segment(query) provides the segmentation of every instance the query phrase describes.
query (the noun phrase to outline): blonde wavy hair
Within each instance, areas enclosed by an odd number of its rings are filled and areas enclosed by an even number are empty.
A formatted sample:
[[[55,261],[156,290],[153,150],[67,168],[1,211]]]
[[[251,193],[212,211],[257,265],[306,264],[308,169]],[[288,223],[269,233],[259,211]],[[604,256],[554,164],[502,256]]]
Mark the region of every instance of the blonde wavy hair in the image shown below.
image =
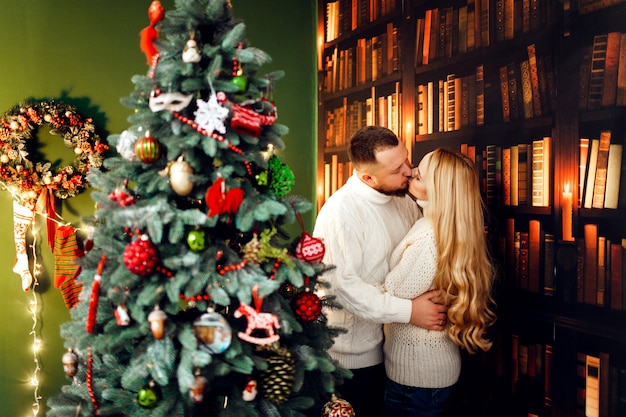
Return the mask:
[[[433,284],[434,287],[443,291],[438,301],[448,306],[448,324],[447,331],[453,342],[473,354],[479,349],[487,352],[493,343],[486,338],[487,328],[495,322],[496,316],[492,309],[495,304],[491,294],[494,272],[486,240],[484,224],[484,207],[480,192],[479,180],[473,162],[463,155],[439,147],[431,153],[426,176],[426,190],[429,204],[425,207],[424,215],[432,220],[438,254],[437,271]]]

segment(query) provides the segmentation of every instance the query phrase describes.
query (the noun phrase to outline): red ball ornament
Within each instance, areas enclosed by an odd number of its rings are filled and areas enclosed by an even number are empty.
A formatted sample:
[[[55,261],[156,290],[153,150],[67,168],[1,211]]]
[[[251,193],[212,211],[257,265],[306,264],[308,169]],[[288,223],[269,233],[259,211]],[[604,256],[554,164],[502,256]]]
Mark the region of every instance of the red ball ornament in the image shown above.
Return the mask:
[[[142,235],[140,238],[127,245],[123,253],[123,261],[126,267],[134,274],[141,276],[149,275],[157,269],[159,262],[156,245],[152,243],[147,235]]]
[[[322,306],[320,298],[314,293],[308,289],[295,296],[294,300],[294,311],[296,315],[299,318],[304,321],[314,321],[321,313]]]
[[[144,163],[154,163],[159,159],[160,155],[160,145],[158,141],[151,136],[147,135],[146,136],[136,141],[134,148],[136,156]]]
[[[295,249],[295,253],[297,258],[304,261],[311,262],[321,262],[324,256],[325,252],[325,247],[322,240],[317,238],[312,237],[308,232],[304,231],[301,236],[301,239],[298,243]]]
[[[354,417],[355,413],[353,408],[350,403],[343,399],[337,398],[335,394],[332,394],[331,400],[327,402],[324,406],[322,410],[322,417]]]

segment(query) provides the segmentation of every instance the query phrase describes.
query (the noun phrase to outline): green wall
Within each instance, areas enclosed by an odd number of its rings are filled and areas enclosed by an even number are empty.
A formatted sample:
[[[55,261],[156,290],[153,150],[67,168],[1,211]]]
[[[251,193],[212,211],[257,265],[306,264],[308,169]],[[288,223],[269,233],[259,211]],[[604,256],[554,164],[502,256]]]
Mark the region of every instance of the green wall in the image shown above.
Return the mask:
[[[146,73],[145,57],[139,49],[138,32],[148,24],[147,11],[150,1],[126,0],[91,1],[71,0],[0,0],[0,113],[4,112],[28,97],[52,99],[74,105],[82,116],[93,118],[102,137],[125,130],[130,111],[118,102],[132,91],[131,76]],[[12,272],[15,251],[13,241],[12,202],[7,192],[0,192],[0,293],[4,300],[0,304],[0,403],[4,416],[24,417],[32,416],[31,406],[35,401],[35,390],[28,382],[36,366],[32,351],[34,322],[29,309],[34,302],[38,307],[36,330],[43,343],[39,358],[40,416],[45,414],[46,400],[68,382],[63,373],[60,359],[64,351],[58,325],[69,319],[69,313],[58,290],[51,283],[54,272],[54,260],[45,242],[46,231],[38,233],[36,242],[38,259],[43,266],[37,293],[21,291],[19,276]],[[287,75],[277,83],[275,97],[280,122],[290,127],[290,133],[284,137],[287,147],[282,156],[295,173],[297,184],[293,192],[314,201],[315,184],[316,92],[315,50],[316,0],[232,0],[235,16],[245,21],[251,44],[264,50],[273,57],[273,63],[261,69],[266,72],[281,68]],[[93,202],[86,193],[63,202],[61,216],[80,229],[81,218],[93,214]],[[50,147],[48,160],[73,158],[63,146],[57,143]],[[312,226],[314,213],[308,213],[304,223],[309,230]],[[59,139],[42,132],[41,141]],[[166,9],[173,7],[173,0],[161,0]],[[36,226],[45,230],[44,222],[38,218]]]

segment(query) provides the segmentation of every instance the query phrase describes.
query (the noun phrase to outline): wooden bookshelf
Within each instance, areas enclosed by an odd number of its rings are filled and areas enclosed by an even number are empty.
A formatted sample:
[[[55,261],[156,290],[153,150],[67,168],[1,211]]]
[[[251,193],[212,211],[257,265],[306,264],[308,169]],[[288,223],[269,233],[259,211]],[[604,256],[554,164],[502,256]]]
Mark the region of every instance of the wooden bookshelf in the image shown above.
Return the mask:
[[[599,388],[601,417],[616,416],[626,405],[626,257],[618,274],[611,268],[626,237],[626,182],[624,156],[608,185],[618,177],[617,208],[605,208],[596,196],[596,208],[578,207],[580,187],[585,187],[589,169],[581,171],[580,138],[599,139],[603,132],[610,132],[610,144],[623,149],[626,143],[626,2],[622,0],[447,0],[419,2],[404,0],[319,0],[319,38],[324,38],[330,22],[336,22],[335,37],[320,43],[318,206],[350,176],[345,147],[352,131],[364,124],[381,124],[393,128],[406,145],[415,164],[430,150],[440,146],[471,153],[475,159],[488,209],[488,234],[499,272],[496,288],[499,320],[493,329],[494,347],[487,355],[464,356],[464,371],[448,415],[475,409],[478,416],[574,416],[580,407],[580,383],[577,379],[577,356],[598,358],[601,376]],[[525,203],[509,201],[505,187],[512,171],[503,167],[502,153],[520,147],[531,150],[521,164],[526,167]],[[514,235],[532,236],[530,263],[537,276],[520,277],[520,249]],[[520,345],[525,359],[543,357],[541,373],[519,375]],[[533,163],[533,144],[550,137],[548,159]],[[562,233],[570,218],[562,214],[572,198],[571,241]],[[601,283],[594,281],[594,293],[585,295],[585,283],[593,275],[605,278]],[[585,242],[585,229],[595,231],[595,242]],[[620,307],[614,307],[615,287],[621,291]],[[586,255],[594,266],[595,274],[583,264]],[[543,186],[540,200],[533,180]],[[601,190],[594,182],[589,192]],[[337,16],[329,17],[329,9],[336,10]],[[394,100],[394,112],[386,100]],[[545,171],[539,180],[539,164]],[[565,193],[568,184],[572,197]]]

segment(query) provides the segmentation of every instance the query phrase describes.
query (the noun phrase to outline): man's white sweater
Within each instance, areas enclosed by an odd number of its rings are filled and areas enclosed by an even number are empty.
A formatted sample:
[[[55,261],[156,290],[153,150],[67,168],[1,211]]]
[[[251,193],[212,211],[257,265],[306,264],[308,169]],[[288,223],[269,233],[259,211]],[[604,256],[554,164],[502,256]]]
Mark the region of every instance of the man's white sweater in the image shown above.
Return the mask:
[[[353,175],[342,187],[327,200],[317,217],[313,235],[323,240],[326,250],[323,263],[336,267],[322,278],[332,284],[325,294],[336,296],[336,301],[342,306],[343,310],[325,310],[329,321],[329,325],[346,329],[347,333],[338,336],[329,352],[344,368],[357,369],[382,363],[383,332],[381,323],[396,322],[408,323],[411,315],[411,301],[385,293],[383,287],[385,278],[389,271],[389,258],[393,250],[406,234],[420,214],[416,205],[409,197],[393,197],[382,194],[362,182],[357,176]]]

